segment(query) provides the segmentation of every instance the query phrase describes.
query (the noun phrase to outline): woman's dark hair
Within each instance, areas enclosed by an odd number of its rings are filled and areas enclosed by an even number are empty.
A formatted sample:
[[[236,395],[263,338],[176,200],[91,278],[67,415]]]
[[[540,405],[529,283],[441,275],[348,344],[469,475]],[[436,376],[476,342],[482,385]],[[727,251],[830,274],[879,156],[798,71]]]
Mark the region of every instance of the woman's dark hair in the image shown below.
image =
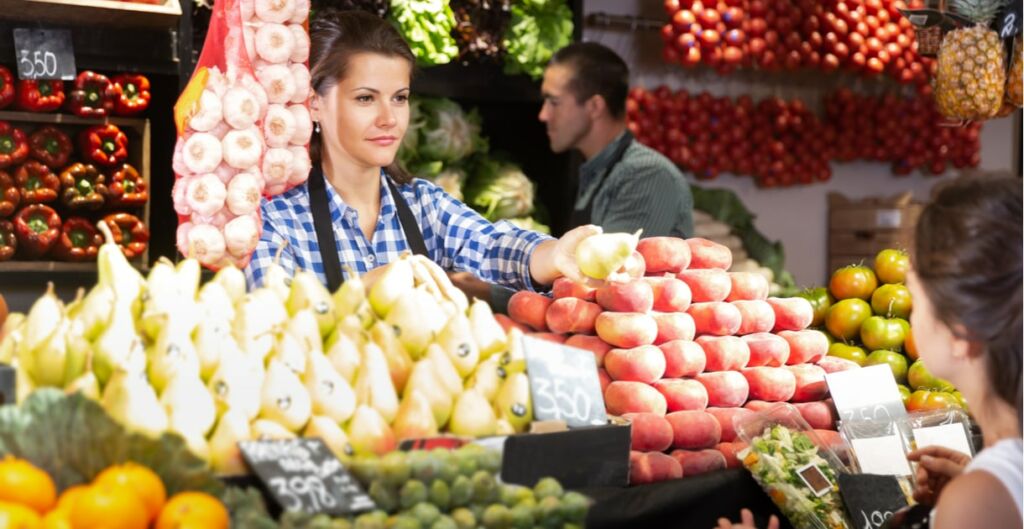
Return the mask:
[[[621,57],[608,47],[594,42],[578,42],[564,47],[555,53],[549,65],[566,65],[573,70],[573,75],[568,87],[579,104],[596,95],[602,96],[611,115],[615,118],[622,118],[625,113],[625,105],[629,88],[629,69]]]
[[[930,203],[925,207],[917,223],[915,246],[912,257],[916,274],[939,319],[961,338],[970,340],[982,346],[989,380],[998,397],[1013,406],[1020,418],[1022,410],[1022,179],[1011,176],[970,176],[957,178],[937,188]]]
[[[344,11],[328,8],[316,12],[310,23],[310,65],[311,87],[319,95],[323,95],[345,76],[352,56],[361,53],[372,53],[390,57],[397,57],[407,60],[412,67],[415,63],[415,58],[408,44],[389,22],[372,14],[361,11]],[[395,161],[384,170],[399,184],[409,183],[413,178]],[[322,138],[315,131],[310,142],[310,155],[314,165],[322,161]]]

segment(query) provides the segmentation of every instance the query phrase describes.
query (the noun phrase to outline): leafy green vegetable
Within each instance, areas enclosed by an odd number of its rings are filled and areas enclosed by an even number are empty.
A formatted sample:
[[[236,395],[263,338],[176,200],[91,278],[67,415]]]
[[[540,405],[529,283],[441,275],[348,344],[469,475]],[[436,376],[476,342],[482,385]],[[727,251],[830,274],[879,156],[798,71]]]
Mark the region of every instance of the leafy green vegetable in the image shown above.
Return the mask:
[[[420,104],[420,111],[423,115],[424,123],[419,129],[420,135],[418,153],[422,159],[449,162],[459,161],[476,152],[486,152],[488,143],[480,136],[481,126],[479,115],[475,109],[467,113],[455,101],[444,98],[424,98]]]
[[[156,440],[136,433],[129,433],[106,413],[99,404],[79,394],[67,396],[59,390],[47,388],[35,391],[19,406],[0,406],[0,452],[28,460],[49,473],[60,490],[92,480],[99,472],[112,465],[130,461],[149,467],[157,473],[165,484],[169,495],[186,490],[207,492],[219,496],[224,488],[205,462],[190,453],[180,435],[166,433]]]
[[[392,0],[390,16],[409,44],[419,64],[429,66],[449,63],[459,52],[457,44],[450,34],[455,24],[455,18],[447,0]]]
[[[535,79],[540,78],[546,65],[556,51],[569,44],[572,40],[573,26],[572,13],[564,0],[520,0],[512,6],[512,18],[503,42],[506,49],[505,71],[509,74],[525,73]]]
[[[470,181],[465,190],[466,203],[478,211],[487,219],[493,221],[528,216],[533,211],[534,193],[534,185],[517,165],[493,160],[484,160],[480,165],[480,169]]]

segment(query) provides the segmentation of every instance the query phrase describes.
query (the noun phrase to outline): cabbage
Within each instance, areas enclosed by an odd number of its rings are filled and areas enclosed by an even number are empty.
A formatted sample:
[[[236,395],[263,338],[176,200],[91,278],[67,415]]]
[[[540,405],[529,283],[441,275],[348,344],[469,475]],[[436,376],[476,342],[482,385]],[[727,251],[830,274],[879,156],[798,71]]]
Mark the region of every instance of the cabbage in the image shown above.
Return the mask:
[[[491,221],[529,216],[533,212],[534,192],[534,185],[517,165],[487,160],[481,163],[480,169],[465,190],[466,203],[476,209],[486,218]]]
[[[463,184],[466,179],[466,171],[460,168],[450,167],[445,169],[432,179],[434,183],[443,189],[449,195],[460,201],[464,200],[463,189]]]
[[[478,151],[486,151],[486,143],[480,135],[481,126],[479,117],[475,110],[467,114],[457,103],[449,99],[437,98],[421,100],[420,111],[423,115],[424,122],[420,129],[420,137],[418,141],[418,157],[423,160],[450,162],[459,161]]]

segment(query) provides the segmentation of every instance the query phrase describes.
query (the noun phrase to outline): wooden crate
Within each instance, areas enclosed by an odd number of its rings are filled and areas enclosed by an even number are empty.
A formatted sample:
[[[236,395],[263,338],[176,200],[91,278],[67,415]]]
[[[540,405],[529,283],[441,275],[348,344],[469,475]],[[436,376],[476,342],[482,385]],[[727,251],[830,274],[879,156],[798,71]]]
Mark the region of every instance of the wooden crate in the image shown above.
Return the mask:
[[[912,200],[912,195],[908,192],[891,197],[875,197],[858,200],[852,200],[836,193],[830,193],[829,197],[828,276],[837,268],[851,264],[865,264],[871,267],[876,253],[887,248],[909,248],[913,241],[913,231],[923,205]]]
[[[128,163],[137,169],[145,182],[151,198],[140,211],[136,209],[130,212],[141,216],[146,225],[150,227],[150,206],[152,198],[151,173],[151,128],[149,119],[116,117],[100,118],[86,118],[65,114],[0,111],[0,120],[11,122],[29,134],[38,128],[47,125],[56,125],[71,136],[75,153],[71,159],[79,159],[76,135],[79,131],[89,126],[111,123],[119,127],[128,136]],[[30,261],[12,260],[0,263],[0,272],[83,272],[96,270],[96,262],[73,263],[54,261]],[[141,269],[148,268],[150,248],[148,244],[142,255],[131,261],[133,265]]]

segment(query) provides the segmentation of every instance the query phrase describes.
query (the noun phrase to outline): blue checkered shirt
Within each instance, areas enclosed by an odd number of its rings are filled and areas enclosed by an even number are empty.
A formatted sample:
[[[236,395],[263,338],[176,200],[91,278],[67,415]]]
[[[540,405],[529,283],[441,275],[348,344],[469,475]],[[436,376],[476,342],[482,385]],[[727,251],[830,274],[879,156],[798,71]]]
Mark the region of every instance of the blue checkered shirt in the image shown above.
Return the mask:
[[[430,258],[448,271],[468,271],[486,281],[520,289],[533,289],[528,263],[533,251],[548,236],[521,229],[505,221],[493,224],[434,184],[417,178],[413,183],[397,186],[418,223]],[[279,262],[290,276],[298,268],[314,271],[325,285],[326,277],[314,226],[307,182],[261,203],[262,234],[245,273],[250,288],[262,284],[263,275],[280,247],[287,241]],[[409,248],[400,224],[394,201],[382,173],[380,190],[381,208],[372,240],[367,240],[358,223],[358,212],[346,204],[330,183],[326,185],[334,235],[338,243],[339,259],[344,271],[346,265],[361,275],[372,269],[389,263]]]

